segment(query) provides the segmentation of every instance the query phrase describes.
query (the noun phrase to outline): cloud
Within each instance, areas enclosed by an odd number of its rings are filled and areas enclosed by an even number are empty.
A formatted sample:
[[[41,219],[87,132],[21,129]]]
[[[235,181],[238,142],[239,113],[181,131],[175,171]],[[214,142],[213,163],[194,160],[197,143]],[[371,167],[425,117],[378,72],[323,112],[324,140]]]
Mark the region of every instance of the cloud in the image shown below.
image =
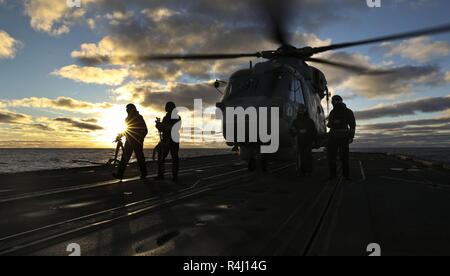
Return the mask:
[[[0,59],[11,59],[15,57],[19,48],[22,47],[23,44],[19,41],[10,36],[6,31],[0,30]]]
[[[72,58],[78,59],[88,63],[100,62],[102,57],[107,57],[112,55],[118,50],[116,46],[112,37],[106,35],[98,44],[92,43],[85,43],[80,46],[80,50],[76,50],[71,53]],[[120,52],[115,55],[122,55]]]
[[[88,6],[99,1],[100,0],[81,0],[82,4],[82,8],[70,7],[67,5],[67,1],[63,0],[62,1],[46,0],[24,0],[24,12],[29,17],[32,28],[38,31],[47,33],[54,36],[65,34],[70,32],[70,28],[74,23],[82,21],[82,19],[86,13]]]
[[[411,147],[446,147],[450,146],[450,143],[448,137],[448,133],[441,134],[437,133],[428,133],[424,134],[418,133],[410,133],[407,135],[396,134],[382,133],[368,133],[359,135],[355,141],[355,146],[358,147],[370,148],[371,147]]]
[[[81,122],[73,119],[67,118],[57,118],[53,120],[56,122],[60,122],[68,124],[78,129],[84,130],[95,131],[99,130],[103,130],[103,127],[100,126],[92,123]]]
[[[45,124],[38,123],[34,123],[32,117],[28,115],[13,112],[2,110],[0,110],[0,124],[3,124],[16,125],[13,127],[19,130],[34,129],[42,131],[54,131],[54,129]]]
[[[170,83],[166,85],[153,82],[134,82],[121,87],[114,91],[118,98],[124,100],[139,102],[142,106],[147,107],[160,111],[164,110],[165,103],[172,100],[179,106],[186,107],[191,109],[194,103],[194,99],[201,99],[204,106],[214,106],[220,100],[221,96],[214,88],[211,82],[189,84],[181,83]]]
[[[0,123],[13,124],[25,124],[30,122],[31,121],[31,117],[30,116],[18,113],[10,112],[11,111],[0,110]]]
[[[176,102],[178,106],[181,106],[189,108],[193,108],[194,99],[201,99],[204,106],[214,106],[220,100],[221,96],[220,94],[216,92],[211,83],[187,84],[180,83],[170,87],[170,91],[162,92],[153,92],[145,93],[144,99],[141,103],[142,105],[147,107],[151,107],[157,110],[162,110],[166,102],[171,101]]]
[[[389,130],[409,128],[414,128],[415,130],[422,129],[426,127],[435,126],[440,126],[444,125],[448,127],[450,124],[450,117],[441,117],[441,118],[414,120],[392,122],[373,124],[366,125],[360,126],[366,130]]]
[[[355,116],[360,120],[368,120],[386,117],[396,117],[410,115],[414,115],[420,112],[428,113],[446,111],[444,110],[450,109],[450,96],[445,97],[438,97],[428,98],[412,101],[405,102],[389,105],[372,108],[355,112]]]
[[[50,131],[55,131],[55,129],[44,124],[30,124],[29,126],[36,129],[43,131],[47,131],[52,132]]]
[[[387,146],[392,147],[403,147],[446,146],[450,146],[450,141],[448,138],[450,134],[450,114],[445,114],[445,111],[440,117],[427,119],[409,120],[362,125],[358,127],[356,143],[356,146],[361,147],[383,147]]]
[[[64,97],[59,97],[55,99],[41,98],[31,97],[17,100],[13,100],[8,102],[8,106],[19,107],[45,108],[49,108],[74,112],[87,113],[93,113],[101,111],[112,107],[112,104],[108,103],[93,103],[81,101],[75,99]]]
[[[25,2],[25,14],[30,17],[30,23],[32,27],[36,30],[49,33],[54,35],[58,35],[70,32],[70,30],[67,23],[64,22],[60,23],[66,16],[66,12],[70,11],[65,1],[56,1],[48,0],[32,1],[30,0]],[[59,24],[56,26],[57,22]]]
[[[448,72],[446,72],[445,79],[446,82],[450,82],[450,71]]]
[[[339,84],[338,89],[348,89],[355,92],[357,94],[369,98],[379,98],[383,97],[394,98],[398,97],[402,95],[411,93],[417,86],[436,86],[444,83],[444,74],[437,66],[402,66],[400,67],[392,68],[393,73],[378,75],[357,75],[351,76],[346,80]]]
[[[130,74],[135,79],[157,81],[172,81],[189,78],[200,81],[209,80],[213,78],[228,78],[233,71],[248,66],[248,60],[216,60],[189,62],[185,61],[163,62],[151,62],[137,60],[136,55],[143,56],[158,53],[215,53],[256,52],[262,50],[276,49],[278,45],[269,42],[261,34],[262,30],[251,27],[242,27],[228,30],[226,26],[217,23],[207,26],[197,23],[187,23],[182,21],[166,22],[158,24],[157,30],[140,30],[133,26],[123,28],[119,34],[105,36],[97,43],[86,43],[81,45],[79,50],[74,50],[71,56],[87,64],[108,62],[116,65],[129,66]],[[331,40],[327,39],[323,40],[313,34],[294,33],[294,40],[299,45],[321,46],[330,44]],[[193,29],[191,31],[186,24],[190,24]]]
[[[386,51],[386,57],[400,56],[405,58],[420,62],[425,62],[435,58],[448,56],[450,53],[450,43],[445,41],[434,41],[429,37],[421,37],[410,39],[397,44],[391,43],[383,43],[380,47]]]
[[[94,67],[82,67],[75,65],[70,65],[57,70],[52,73],[54,75],[73,80],[78,82],[90,84],[95,84],[116,86],[122,84],[129,74],[127,69],[106,69]]]
[[[133,2],[133,9],[127,4],[115,6],[114,10],[125,14],[131,10],[138,10],[131,19],[131,23],[110,26],[109,33],[97,43],[85,43],[72,52],[72,57],[88,63],[93,62],[107,62],[129,68],[129,77],[140,82],[192,82],[202,83],[214,79],[227,79],[235,70],[248,67],[248,59],[227,61],[181,62],[150,62],[136,59],[136,55],[143,56],[158,53],[217,53],[252,52],[275,49],[279,46],[267,37],[267,27],[263,13],[254,7],[254,2],[237,0],[230,5],[223,1],[199,1],[165,1]],[[379,65],[372,63],[369,57],[358,53],[332,52],[321,56],[334,60],[368,67],[374,69],[394,69],[395,73],[387,75],[373,76],[362,76],[325,66],[317,65],[324,70],[333,90],[347,90],[354,94],[368,98],[386,97],[393,98],[410,93],[418,86],[434,86],[443,84],[445,76],[438,66],[404,66],[393,68],[384,64]],[[330,21],[347,20],[340,15],[344,9],[368,9],[362,1],[303,1],[303,9],[295,10],[297,18],[307,30],[313,30]],[[304,34],[298,30],[291,30],[295,46],[322,46],[331,44],[331,40],[321,38],[311,33]],[[422,46],[426,48],[426,41],[422,41]],[[295,1],[294,5],[299,5],[300,1]]]
[[[106,14],[105,17],[109,20],[109,24],[115,26],[117,26],[123,24],[130,24],[132,19],[134,15],[134,12],[132,11],[123,12],[119,11],[114,11],[114,12]]]
[[[445,74],[439,67],[430,65],[424,66],[402,66],[396,67],[389,64],[376,64],[372,63],[370,57],[359,53],[337,52],[323,54],[323,58],[339,62],[362,66],[374,70],[388,70],[392,73],[376,75],[361,75],[329,66],[311,63],[311,65],[315,66],[322,70],[325,74],[332,91],[346,91],[352,94],[368,98],[396,98],[402,95],[411,93],[420,86],[436,86],[445,84]]]
[[[98,121],[98,120],[94,118],[91,118],[87,119],[81,119],[82,122],[89,123],[97,123]]]
[[[163,20],[167,19],[173,16],[174,15],[178,15],[181,13],[174,10],[162,7],[163,8],[151,9],[143,9],[141,13],[145,15],[155,22],[159,22]]]

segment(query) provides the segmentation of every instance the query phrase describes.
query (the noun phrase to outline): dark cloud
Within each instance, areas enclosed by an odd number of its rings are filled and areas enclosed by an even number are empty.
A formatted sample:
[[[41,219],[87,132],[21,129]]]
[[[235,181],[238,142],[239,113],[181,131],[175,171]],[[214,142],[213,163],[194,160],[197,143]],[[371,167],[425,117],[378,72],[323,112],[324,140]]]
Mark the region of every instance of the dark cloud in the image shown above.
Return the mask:
[[[204,107],[213,106],[220,100],[221,96],[213,87],[211,83],[203,83],[201,84],[178,84],[169,91],[152,92],[150,88],[143,87],[139,88],[134,92],[144,95],[143,100],[141,104],[146,107],[151,107],[157,110],[163,110],[167,101],[174,101],[179,106],[186,107],[192,110],[194,102],[194,99],[202,99]]]
[[[446,146],[450,146],[450,141],[448,138],[450,135],[450,117],[443,117],[441,118],[427,119],[382,123],[359,126],[356,142],[356,146],[375,147],[384,147],[388,146],[401,147],[405,147],[409,146],[414,147],[418,146],[423,147]]]
[[[15,124],[21,124],[29,120],[30,118],[29,116],[17,113],[6,111],[0,111],[0,123]]]
[[[276,49],[279,45],[272,43],[267,36],[268,29],[255,3],[262,1],[248,1],[238,0],[233,2],[196,0],[192,1],[130,1],[129,5],[125,3],[114,7],[124,12],[133,6],[133,10],[149,11],[151,12],[137,12],[131,23],[109,26],[109,35],[96,45],[92,44],[84,44],[80,50],[74,52],[73,56],[88,63],[94,61],[104,60],[103,54],[111,52],[118,56],[143,55],[159,53],[211,53],[252,52]],[[231,62],[218,61],[171,63],[152,63],[148,65],[136,65],[131,69],[132,76],[142,79],[155,81],[181,77],[192,78],[201,81],[209,80],[213,76],[228,76],[232,68],[246,66],[248,61],[244,60],[238,60]],[[326,11],[335,12],[345,6],[355,6],[356,1],[319,1],[306,1],[301,9],[291,9],[296,11],[293,18],[297,20],[308,21],[308,17],[304,16],[309,8],[316,9],[320,14]],[[299,46],[322,46],[329,43],[319,40],[316,36],[293,33],[293,43]],[[157,12],[159,8],[167,9],[172,12],[169,16],[157,20],[148,13]],[[114,63],[123,64],[136,64],[134,59],[114,59]],[[316,22],[324,22],[330,16],[325,16]],[[110,7],[102,4],[101,7],[111,12]],[[292,32],[297,32],[298,24],[292,23],[295,28]],[[296,8],[299,1],[293,1]]]
[[[394,122],[383,123],[364,125],[361,127],[365,130],[388,130],[399,129],[410,128],[412,127],[417,130],[417,126],[423,129],[430,126],[443,125],[450,125],[450,117],[444,117],[442,118],[429,119],[415,120],[404,121]],[[443,128],[438,128],[441,129]]]
[[[448,133],[442,133],[422,134],[412,135],[414,134],[405,135],[377,133],[366,133],[359,136],[355,141],[355,146],[360,147],[424,147],[450,146],[449,135]]]
[[[80,122],[69,118],[57,118],[53,121],[60,122],[69,124],[73,127],[83,130],[89,130],[94,131],[101,130],[104,128],[100,126],[95,124],[89,123]]]
[[[99,109],[105,109],[109,108],[113,105],[109,103],[94,103],[77,100],[72,98],[64,97],[59,97],[55,99],[43,98],[32,97],[30,98],[25,98],[18,100],[9,101],[9,105],[17,107],[25,107],[44,108],[48,108],[66,110],[76,112],[92,112]]]
[[[233,0],[232,2],[220,0],[192,0],[188,1],[174,0],[134,0],[130,1],[112,0],[101,0],[96,2],[90,9],[95,13],[109,13],[112,11],[120,11],[124,12],[132,8],[148,9],[152,10],[163,7],[188,14],[191,19],[202,19],[211,22],[217,21],[224,24],[226,23],[231,25],[237,23],[246,24],[255,22],[265,25],[268,20],[267,12],[263,7],[264,0]],[[290,8],[286,13],[285,17],[290,17],[291,28],[301,26],[306,29],[312,30],[316,30],[328,24],[347,19],[343,14],[343,11],[368,9],[365,1],[357,0],[316,0],[312,1],[296,0],[282,0],[290,3]]]
[[[44,131],[54,131],[54,129],[44,124],[31,124],[28,126],[30,126],[36,129]]]
[[[367,120],[385,117],[396,117],[408,115],[413,115],[419,112],[423,112],[427,113],[434,112],[439,112],[444,111],[450,108],[450,96],[445,97],[441,97],[427,98],[419,100],[400,103],[396,104],[373,108],[355,112],[355,116],[360,120]]]
[[[388,74],[374,75],[354,75],[343,81],[341,86],[355,92],[357,94],[369,98],[378,98],[385,97],[396,98],[402,95],[409,94],[414,90],[424,86],[433,87],[440,85],[445,84],[445,75],[438,66],[402,66],[401,67],[389,68],[393,72]]]
[[[87,119],[81,119],[82,122],[89,123],[94,123],[94,124],[98,122],[98,120],[94,118],[89,118]]]

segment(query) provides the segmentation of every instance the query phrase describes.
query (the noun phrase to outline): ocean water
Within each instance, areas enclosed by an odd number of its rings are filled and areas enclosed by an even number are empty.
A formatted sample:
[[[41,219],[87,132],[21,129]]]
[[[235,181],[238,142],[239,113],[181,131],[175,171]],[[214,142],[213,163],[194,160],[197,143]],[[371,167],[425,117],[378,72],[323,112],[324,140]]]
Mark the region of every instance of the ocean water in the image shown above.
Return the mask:
[[[46,170],[68,168],[86,167],[91,166],[105,164],[114,156],[114,150],[110,149],[0,149],[0,174]],[[399,154],[413,156],[425,160],[434,161],[450,165],[450,148],[376,148],[364,149],[358,148],[352,150],[356,152],[378,152]],[[230,149],[180,149],[180,156],[184,158],[228,154],[232,153]],[[152,154],[152,150],[145,150],[147,160],[151,160]]]
[[[110,149],[0,149],[0,174],[47,170],[69,168],[85,167],[106,164],[110,159],[114,157],[114,150]],[[231,153],[230,149],[180,149],[180,158],[217,155]],[[144,152],[148,161],[152,159],[152,150],[149,149]],[[136,161],[133,156],[132,162]]]

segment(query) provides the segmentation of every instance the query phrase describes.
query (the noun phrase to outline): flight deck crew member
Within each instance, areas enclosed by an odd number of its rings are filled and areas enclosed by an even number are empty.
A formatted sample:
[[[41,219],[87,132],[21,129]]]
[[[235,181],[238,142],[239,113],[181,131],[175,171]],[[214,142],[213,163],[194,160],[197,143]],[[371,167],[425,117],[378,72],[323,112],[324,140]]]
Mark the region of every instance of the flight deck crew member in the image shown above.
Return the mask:
[[[161,136],[160,151],[158,155],[158,175],[156,180],[163,180],[165,171],[165,160],[170,152],[172,159],[172,171],[173,181],[178,182],[179,160],[179,150],[180,146],[179,141],[179,130],[181,127],[181,117],[177,115],[176,110],[176,105],[172,102],[168,102],[165,108],[166,114],[162,121],[156,123],[156,127],[162,135]]]
[[[144,119],[140,114],[137,109],[135,105],[130,104],[125,108],[129,116],[125,119],[126,123],[127,129],[121,136],[125,136],[126,140],[123,150],[122,158],[119,166],[118,171],[114,176],[119,179],[123,179],[124,173],[131,157],[134,151],[140,168],[141,174],[141,178],[144,179],[147,177],[147,170],[145,158],[143,150],[144,140],[148,133],[148,129]]]
[[[337,157],[339,153],[342,164],[343,174],[346,179],[350,180],[349,153],[349,146],[353,141],[355,136],[356,124],[354,113],[344,103],[342,97],[338,96],[334,96],[332,99],[333,109],[329,117],[328,127],[330,128],[328,146],[328,155],[330,174],[330,179],[335,179],[337,175]]]
[[[301,170],[302,174],[306,176],[310,176],[312,172],[313,168],[312,151],[314,143],[317,137],[317,131],[316,126],[314,122],[309,116],[305,105],[301,104],[298,110],[298,117],[294,122],[291,131],[292,134],[297,137],[298,152],[300,156],[301,162]]]

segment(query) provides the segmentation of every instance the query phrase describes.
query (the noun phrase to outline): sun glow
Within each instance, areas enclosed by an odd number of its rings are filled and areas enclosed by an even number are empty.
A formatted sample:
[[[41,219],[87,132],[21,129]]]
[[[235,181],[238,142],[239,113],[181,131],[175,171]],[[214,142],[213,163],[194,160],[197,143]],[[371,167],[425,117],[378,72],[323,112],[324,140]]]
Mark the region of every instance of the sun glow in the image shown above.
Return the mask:
[[[115,139],[118,134],[126,131],[127,127],[125,121],[127,115],[124,107],[117,105],[105,111],[98,120],[98,124],[104,129],[95,134],[95,140],[105,146],[110,146]]]

